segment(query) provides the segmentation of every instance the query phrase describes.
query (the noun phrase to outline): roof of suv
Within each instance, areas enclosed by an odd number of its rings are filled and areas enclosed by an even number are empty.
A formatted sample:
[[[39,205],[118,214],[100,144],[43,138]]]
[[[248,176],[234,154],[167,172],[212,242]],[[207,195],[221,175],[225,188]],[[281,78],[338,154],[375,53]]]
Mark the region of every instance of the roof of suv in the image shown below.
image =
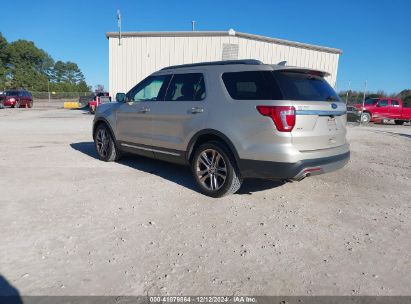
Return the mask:
[[[287,62],[282,62],[279,64],[265,64],[259,60],[251,59],[246,59],[242,60],[231,60],[219,61],[203,62],[188,64],[177,65],[166,67],[154,73],[154,74],[171,71],[172,70],[189,69],[199,67],[203,69],[218,69],[223,70],[229,72],[239,71],[262,70],[284,70],[301,73],[313,73],[317,74],[322,77],[331,75],[327,72],[323,71],[314,69],[289,66],[284,65]]]
[[[29,92],[27,90],[21,89],[8,89],[3,92],[11,92],[9,91],[18,92]]]
[[[201,66],[205,66],[226,65],[242,64],[247,65],[260,65],[264,64],[261,61],[253,59],[248,59],[244,60],[230,60],[220,61],[202,62],[190,64],[176,65],[163,68],[162,70],[166,70],[178,68],[194,67]]]

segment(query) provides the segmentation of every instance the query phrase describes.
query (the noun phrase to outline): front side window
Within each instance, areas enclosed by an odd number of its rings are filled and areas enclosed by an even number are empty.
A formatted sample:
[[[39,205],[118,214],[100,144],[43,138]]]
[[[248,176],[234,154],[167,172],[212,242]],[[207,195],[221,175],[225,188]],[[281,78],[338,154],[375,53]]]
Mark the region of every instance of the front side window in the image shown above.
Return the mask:
[[[167,101],[199,101],[204,99],[206,94],[205,87],[204,77],[202,73],[188,73],[186,74],[175,74],[172,79],[168,88],[167,93],[165,99]]]
[[[380,99],[376,98],[378,99],[372,98],[368,98],[370,99],[366,99],[364,103],[365,105],[369,105],[370,106],[375,105],[378,101]]]
[[[380,100],[378,104],[380,107],[387,107],[388,105],[388,100]]]
[[[18,96],[19,92],[17,91],[6,91],[5,95],[8,96]]]
[[[129,102],[148,101],[156,101],[161,100],[167,83],[170,77],[169,75],[163,75],[161,76],[154,76],[146,78],[143,82],[139,84],[135,87],[127,94],[127,98]]]

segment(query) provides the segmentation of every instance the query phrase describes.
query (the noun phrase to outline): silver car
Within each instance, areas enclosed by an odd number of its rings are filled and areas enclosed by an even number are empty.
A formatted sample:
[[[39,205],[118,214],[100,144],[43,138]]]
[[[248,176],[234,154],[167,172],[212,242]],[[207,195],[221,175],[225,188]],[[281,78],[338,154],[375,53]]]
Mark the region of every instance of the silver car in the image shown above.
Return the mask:
[[[268,65],[255,60],[239,60],[235,61],[208,62],[168,67],[153,73],[130,90],[127,94],[119,93],[116,97],[117,103],[103,104],[97,108],[93,126],[93,136],[100,160],[116,161],[124,151],[189,166],[202,194],[217,197],[236,192],[245,178],[258,178],[282,180],[300,180],[308,176],[324,173],[341,168],[348,162],[350,154],[346,136],[346,106],[323,77],[327,74],[316,70],[278,65]]]

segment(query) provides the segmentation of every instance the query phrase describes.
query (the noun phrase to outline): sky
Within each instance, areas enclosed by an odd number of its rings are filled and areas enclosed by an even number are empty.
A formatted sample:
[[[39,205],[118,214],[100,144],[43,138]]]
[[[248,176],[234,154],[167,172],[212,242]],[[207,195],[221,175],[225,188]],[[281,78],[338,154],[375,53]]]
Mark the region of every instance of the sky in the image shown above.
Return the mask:
[[[232,28],[236,31],[343,49],[343,53],[340,58],[337,80],[337,90],[346,90],[351,82],[351,89],[363,90],[366,80],[370,91],[382,90],[392,93],[411,88],[411,0],[405,0],[276,0],[246,0],[201,0],[99,0],[49,0],[1,0],[1,6],[0,31],[9,42],[19,39],[31,40],[56,60],[71,61],[77,63],[84,74],[89,85],[103,84],[108,89],[108,41],[105,36],[105,32],[117,30],[116,10],[121,9],[123,31],[170,31],[191,30],[191,20],[196,20],[196,30],[227,30]]]

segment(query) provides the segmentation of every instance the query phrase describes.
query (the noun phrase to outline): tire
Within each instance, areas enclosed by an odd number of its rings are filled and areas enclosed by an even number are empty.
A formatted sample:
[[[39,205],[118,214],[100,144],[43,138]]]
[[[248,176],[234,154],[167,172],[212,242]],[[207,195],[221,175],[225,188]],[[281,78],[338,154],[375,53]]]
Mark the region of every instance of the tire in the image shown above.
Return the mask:
[[[33,106],[33,101],[30,101],[28,104],[28,108],[32,108]]]
[[[201,145],[195,150],[191,165],[192,174],[201,192],[205,195],[216,198],[235,193],[241,188],[242,180],[236,165],[234,158],[225,145],[217,141],[211,141]]]
[[[369,113],[365,112],[361,115],[361,122],[365,123],[369,123],[371,120],[371,115]]]
[[[406,121],[400,120],[396,120],[394,121],[396,125],[403,125],[405,122]]]
[[[21,105],[19,100],[18,99],[13,107],[16,108],[20,108]]]
[[[104,124],[97,125],[94,135],[94,140],[96,149],[100,160],[108,162],[116,161],[121,157],[120,152],[116,145],[112,135],[108,127]]]

